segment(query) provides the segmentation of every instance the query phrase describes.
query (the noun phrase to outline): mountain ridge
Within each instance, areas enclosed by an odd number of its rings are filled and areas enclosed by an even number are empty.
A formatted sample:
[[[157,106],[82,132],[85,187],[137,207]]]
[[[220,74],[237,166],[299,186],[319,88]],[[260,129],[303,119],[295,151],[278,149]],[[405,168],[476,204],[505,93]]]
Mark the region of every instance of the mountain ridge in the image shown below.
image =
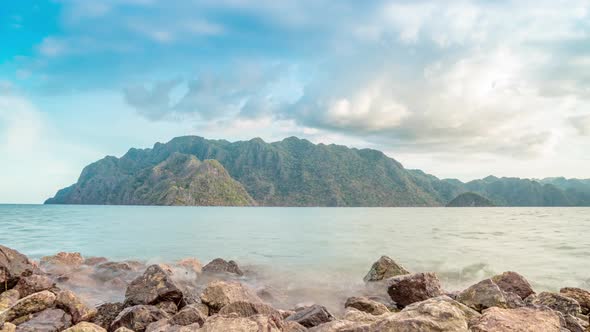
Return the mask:
[[[132,148],[120,158],[108,156],[85,167],[76,183],[58,191],[54,197],[47,200],[46,204],[150,204],[163,205],[158,201],[132,200],[128,198],[130,194],[130,180],[144,174],[174,154],[190,156],[201,162],[207,160],[216,160],[230,178],[218,179],[222,182],[234,181],[242,187],[247,195],[237,194],[243,203],[249,195],[254,204],[264,206],[444,206],[460,194],[470,192],[489,198],[496,206],[590,206],[590,181],[574,179],[551,178],[540,180],[489,176],[483,179],[464,182],[454,179],[442,179],[419,170],[405,169],[401,163],[378,150],[350,148],[342,145],[315,143],[292,136],[279,141],[268,143],[258,137],[247,141],[209,140],[199,136],[181,136],[164,143],[157,143],[151,148],[142,149]],[[174,182],[180,174],[171,173],[168,180]],[[233,186],[232,193],[240,192],[237,186]]]

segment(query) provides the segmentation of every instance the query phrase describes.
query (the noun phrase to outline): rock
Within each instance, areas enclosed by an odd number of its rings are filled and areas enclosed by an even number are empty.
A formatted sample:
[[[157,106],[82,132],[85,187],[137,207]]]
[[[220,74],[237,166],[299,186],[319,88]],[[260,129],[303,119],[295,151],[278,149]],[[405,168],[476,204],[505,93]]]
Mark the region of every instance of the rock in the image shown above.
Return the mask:
[[[172,316],[178,312],[178,307],[174,302],[170,301],[166,301],[156,304],[157,307],[161,309],[165,312]]]
[[[65,332],[107,332],[107,330],[95,324],[87,322],[81,322],[75,325],[63,331]]]
[[[125,327],[119,327],[121,328],[117,328],[114,332],[136,332],[132,330]]]
[[[15,325],[11,323],[7,322],[2,325],[1,323],[0,326],[0,332],[15,332],[16,330],[16,325]]]
[[[170,301],[178,303],[182,300],[183,294],[179,287],[172,279],[172,272],[161,265],[151,265],[145,270],[144,274],[133,280],[126,290],[125,297],[125,302],[127,305],[148,304],[156,304],[165,301]]]
[[[392,300],[399,306],[404,307],[415,302],[419,302],[431,298],[443,295],[439,279],[434,273],[417,273],[394,277],[387,280],[388,286],[387,291]]]
[[[479,316],[478,313],[457,302],[446,296],[441,296],[420,302],[414,303],[406,307],[399,313],[390,315],[386,315],[386,318],[371,325],[368,331],[383,331],[408,332],[412,331],[433,332],[441,332],[445,331],[454,332],[469,332],[469,321]]]
[[[380,315],[385,313],[389,313],[390,311],[385,305],[379,302],[370,299],[366,297],[351,297],[346,300],[345,308],[351,307],[361,311],[369,313],[373,315]]]
[[[588,327],[588,322],[581,319],[577,317],[575,317],[571,315],[565,315],[564,317],[565,321],[565,325],[567,329],[571,332],[586,332]]]
[[[87,257],[89,258],[85,258],[83,264],[85,265],[92,266],[96,266],[96,265],[108,262],[108,259],[104,257]]]
[[[457,300],[462,303],[473,309],[481,312],[483,310],[492,307],[508,308],[508,303],[503,291],[490,279],[485,279],[474,285],[473,285],[466,289],[458,295]]]
[[[237,301],[224,306],[219,312],[219,314],[224,315],[228,315],[232,313],[236,313],[239,317],[247,317],[259,314],[275,317],[282,320],[282,316],[280,312],[267,304],[254,302],[256,303],[241,301]]]
[[[72,317],[73,323],[76,324],[82,321],[89,321],[95,317],[97,313],[96,309],[88,307],[76,294],[69,290],[60,290],[57,294],[55,305],[59,308],[64,310],[69,313]]]
[[[92,320],[92,322],[106,329],[109,329],[112,323],[119,314],[126,306],[122,303],[106,303],[97,307],[97,313]]]
[[[27,315],[36,313],[44,310],[50,307],[54,304],[56,297],[54,294],[49,291],[44,291],[32,294],[26,297],[19,300],[12,306],[6,310],[0,313],[0,321],[11,321],[16,318]]]
[[[47,309],[36,314],[29,320],[17,326],[17,332],[56,332],[61,331],[71,326],[71,317],[65,311],[58,309]]]
[[[190,271],[195,272],[193,273],[200,274],[202,271],[203,267],[201,263],[197,259],[193,258],[186,258],[177,262],[177,265],[181,266],[185,268]]]
[[[149,305],[137,305],[135,306],[129,307],[120,312],[111,325],[110,330],[115,330],[121,327],[125,327],[137,332],[144,332],[149,324],[169,317],[169,315],[157,307]]]
[[[470,327],[472,332],[502,332],[506,331],[517,332],[534,332],[538,331],[549,332],[562,332],[561,320],[559,314],[553,311],[548,309],[525,307],[513,309],[508,309],[493,307],[484,311],[483,315],[478,319],[476,319]]]
[[[368,324],[373,323],[379,321],[383,319],[388,315],[394,314],[390,312],[379,315],[375,315],[365,312],[359,310],[351,307],[350,307],[345,310],[345,312],[343,316],[343,320],[361,323]]]
[[[172,326],[169,322],[169,319],[161,319],[161,320],[151,323],[148,325],[145,331],[148,332],[166,332],[172,328]]]
[[[542,292],[530,301],[531,304],[536,305],[544,305],[556,311],[561,312],[564,316],[569,315],[576,316],[581,313],[581,308],[578,302],[572,298],[561,295],[557,293],[546,292]]]
[[[302,310],[298,311],[294,314],[286,318],[287,321],[295,321],[303,326],[308,328],[312,327],[334,320],[334,316],[323,306],[316,304]]]
[[[374,331],[369,329],[369,324],[362,323],[345,320],[335,320],[317,326],[307,330],[307,331],[312,332],[370,332],[368,331],[375,332],[381,332],[374,329]]]
[[[19,281],[21,277],[26,277],[32,275],[35,270],[35,268],[26,256],[17,251],[4,246],[0,245],[0,293],[12,288]]]
[[[41,258],[40,262],[45,265],[59,265],[71,267],[77,267],[83,264],[84,260],[80,253],[78,252],[69,253],[65,252],[60,252],[55,255],[51,256],[46,256]]]
[[[175,325],[179,325],[184,326],[193,324],[197,323],[200,327],[204,323],[207,318],[207,316],[203,314],[201,310],[195,305],[188,305],[181,310],[177,313],[169,320],[170,324]]]
[[[0,293],[0,312],[12,306],[20,299],[20,295],[18,291],[14,289],[13,289]]]
[[[285,332],[303,332],[307,331],[307,328],[296,322],[292,321],[285,321],[283,324],[282,331]]]
[[[241,276],[243,275],[243,273],[236,262],[232,260],[228,262],[221,258],[217,258],[210,262],[202,268],[202,272],[211,273],[215,274],[226,273],[235,274]]]
[[[225,306],[233,302],[242,301],[256,303],[260,303],[263,301],[250,289],[237,282],[213,281],[207,285],[201,296],[201,301],[204,303],[215,313],[222,309]]]
[[[14,289],[18,291],[21,297],[25,297],[34,293],[41,292],[39,291],[49,290],[56,286],[55,284],[49,277],[41,275],[32,275],[30,276],[21,278],[16,285]]]
[[[581,308],[582,314],[586,315],[590,314],[590,292],[586,290],[579,288],[568,287],[560,289],[560,294],[564,295],[577,301]]]
[[[503,291],[509,293],[515,293],[523,300],[530,295],[535,293],[532,287],[528,281],[521,275],[516,272],[508,271],[498,275],[491,278],[494,283]]]
[[[258,315],[247,317],[226,316],[216,315],[209,318],[200,329],[199,332],[227,332],[231,331],[240,332],[280,332],[280,322],[275,321],[272,317]]]
[[[367,274],[363,279],[365,282],[369,282],[378,281],[401,275],[410,274],[404,267],[398,264],[389,257],[387,256],[382,256],[379,260],[374,263]]]

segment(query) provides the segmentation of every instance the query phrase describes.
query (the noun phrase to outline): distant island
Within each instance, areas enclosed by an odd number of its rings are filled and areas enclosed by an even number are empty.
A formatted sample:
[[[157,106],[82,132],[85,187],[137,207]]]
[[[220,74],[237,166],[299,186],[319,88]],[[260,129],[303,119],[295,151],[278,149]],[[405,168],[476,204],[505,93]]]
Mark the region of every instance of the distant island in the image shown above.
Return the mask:
[[[152,149],[131,149],[121,158],[108,156],[85,167],[76,183],[58,191],[54,197],[47,200],[45,204],[171,205],[230,206],[364,206],[368,207],[443,206],[590,206],[590,180],[551,178],[536,180],[530,179],[489,177],[465,183],[455,179],[441,179],[419,170],[406,169],[400,163],[377,150],[350,148],[338,145],[314,144],[307,140],[291,137],[278,142],[268,143],[259,138],[246,141],[209,140],[198,136],[176,137],[166,144],[156,143]]]

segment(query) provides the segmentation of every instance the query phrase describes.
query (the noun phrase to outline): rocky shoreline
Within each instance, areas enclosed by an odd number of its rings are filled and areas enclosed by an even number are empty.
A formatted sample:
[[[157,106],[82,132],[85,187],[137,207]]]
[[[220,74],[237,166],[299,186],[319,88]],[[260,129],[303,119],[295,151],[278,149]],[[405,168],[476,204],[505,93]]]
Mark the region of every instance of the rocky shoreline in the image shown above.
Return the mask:
[[[422,331],[426,332],[457,331],[493,332],[500,331],[589,332],[590,291],[566,286],[557,293],[535,291],[522,275],[509,271],[483,280],[461,291],[449,292],[444,290],[436,274],[429,272],[410,272],[387,256],[382,257],[372,265],[364,279],[365,284],[362,294],[352,294],[341,304],[342,312],[331,311],[320,303],[308,303],[287,307],[282,294],[271,287],[252,288],[248,283],[249,272],[244,270],[235,262],[218,258],[203,266],[197,259],[189,258],[170,264],[149,264],[133,261],[114,262],[100,257],[83,257],[78,253],[60,253],[34,261],[15,250],[0,245],[0,332],[56,331],[85,332],[115,331],[120,332],[145,332],[285,331],[289,332],[308,331],[325,332]],[[111,292],[123,298],[121,302],[91,303],[94,293],[103,295]]]

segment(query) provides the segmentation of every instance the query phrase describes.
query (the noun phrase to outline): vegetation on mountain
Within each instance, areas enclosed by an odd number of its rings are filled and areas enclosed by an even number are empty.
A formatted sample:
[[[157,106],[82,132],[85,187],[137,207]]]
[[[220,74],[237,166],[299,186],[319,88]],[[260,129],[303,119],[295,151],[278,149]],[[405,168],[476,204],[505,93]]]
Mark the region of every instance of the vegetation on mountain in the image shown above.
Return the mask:
[[[446,207],[489,207],[494,206],[493,202],[486,198],[480,195],[470,192],[466,192],[468,193],[463,193],[459,195],[448,203]]]

